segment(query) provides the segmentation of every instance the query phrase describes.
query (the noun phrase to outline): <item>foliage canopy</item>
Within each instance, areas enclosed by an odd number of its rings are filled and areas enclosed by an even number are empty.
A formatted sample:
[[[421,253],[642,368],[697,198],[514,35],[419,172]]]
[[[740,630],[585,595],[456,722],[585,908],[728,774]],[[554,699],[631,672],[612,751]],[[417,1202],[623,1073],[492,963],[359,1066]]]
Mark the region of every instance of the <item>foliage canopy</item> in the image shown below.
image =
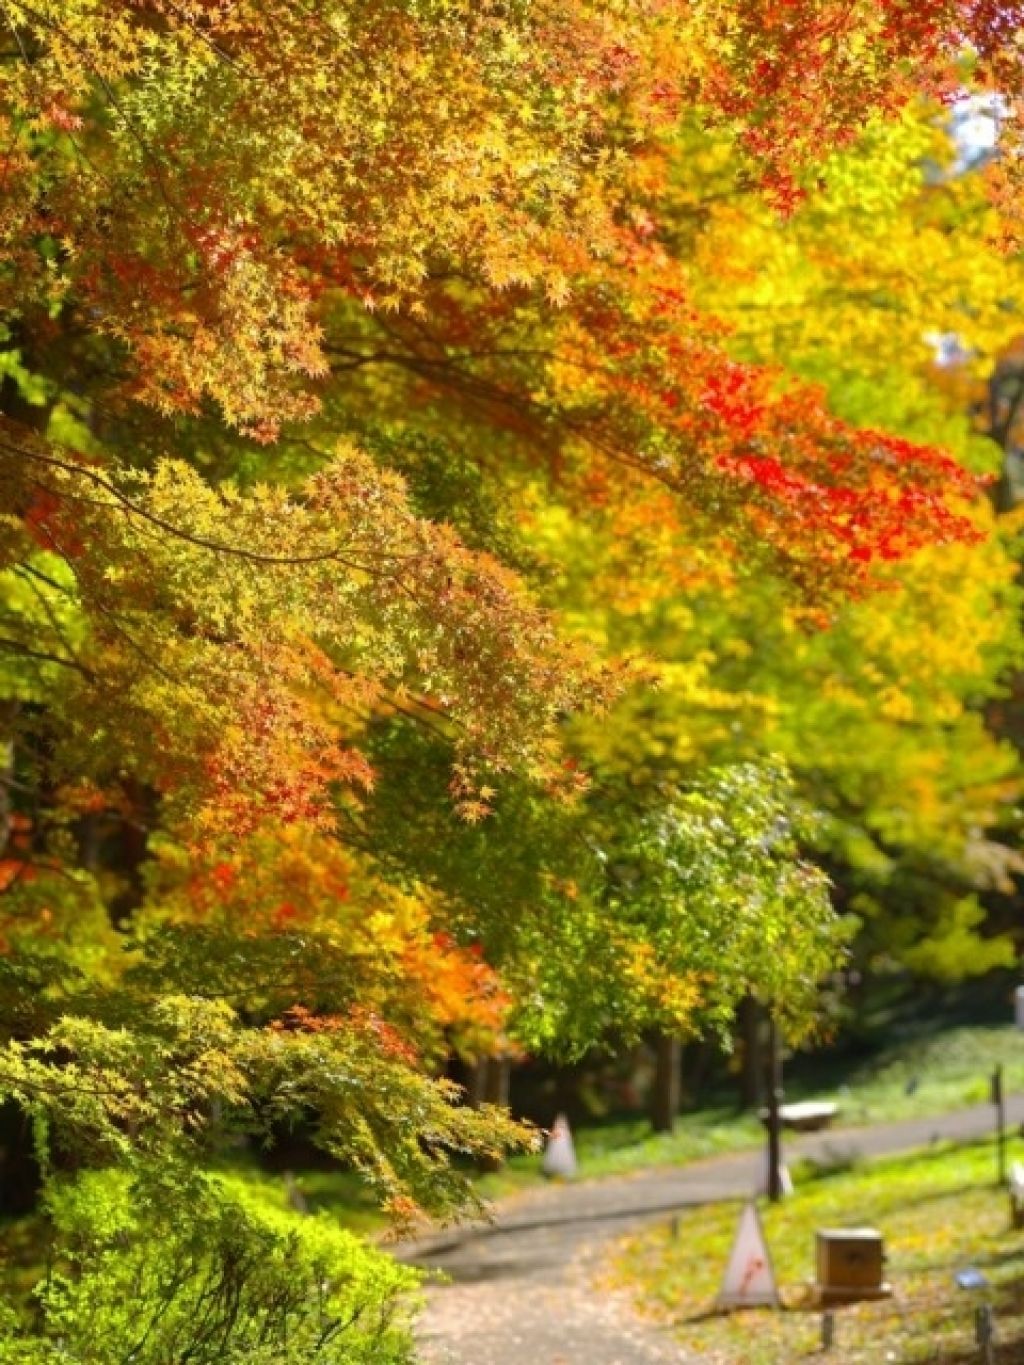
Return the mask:
[[[978,718],[1015,656],[1012,544],[982,501],[988,455],[921,346],[926,331],[962,334],[978,375],[1019,328],[1017,262],[991,245],[1015,239],[1019,164],[1008,119],[1003,156],[970,179],[954,174],[934,109],[969,88],[1014,101],[1021,6],[984,0],[539,0],[34,0],[0,5],[0,709],[4,750],[0,786],[0,1092],[36,1117],[71,1271],[42,1293],[51,1338],[102,1316],[113,1341],[127,1342],[116,1287],[140,1272],[135,1230],[158,1198],[183,1211],[199,1189],[185,1172],[239,1131],[258,1138],[301,1118],[325,1149],[364,1171],[396,1214],[452,1210],[466,1194],[452,1153],[491,1156],[530,1137],[498,1112],[468,1109],[434,1070],[450,1047],[471,1058],[521,1043],[582,1045],[606,1031],[717,1025],[753,989],[805,1020],[841,934],[810,852],[853,875],[848,909],[887,924],[876,947],[941,971],[966,950],[988,963],[1007,950],[977,935],[977,891],[1013,871],[998,832],[1017,785],[1015,760]],[[199,1278],[174,1305],[153,1304],[153,1344],[188,1321],[195,1285],[256,1246],[268,1269],[222,1358],[252,1359],[261,1299],[289,1276],[364,1255],[309,1230],[300,1240],[246,1213],[227,1236],[227,1193],[212,1184],[160,1250],[172,1277],[187,1262]],[[374,1350],[404,1351],[388,1315],[406,1281],[365,1257]],[[75,1210],[107,1181],[120,1232],[82,1234]],[[920,906],[939,884],[937,949],[922,962]],[[902,923],[888,912],[916,875],[914,909]],[[298,1336],[323,1330],[305,1304]]]

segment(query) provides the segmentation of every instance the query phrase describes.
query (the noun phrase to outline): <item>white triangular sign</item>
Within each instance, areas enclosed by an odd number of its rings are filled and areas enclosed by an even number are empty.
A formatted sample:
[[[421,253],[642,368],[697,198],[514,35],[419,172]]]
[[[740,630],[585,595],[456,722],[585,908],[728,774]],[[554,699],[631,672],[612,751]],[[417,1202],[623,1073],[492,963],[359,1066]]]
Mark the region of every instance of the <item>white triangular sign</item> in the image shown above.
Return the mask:
[[[773,1269],[756,1205],[751,1203],[744,1206],[717,1303],[717,1307],[728,1308],[763,1306],[778,1306],[778,1297]]]
[[[577,1167],[573,1140],[567,1118],[559,1113],[550,1132],[542,1159],[542,1169],[545,1175],[570,1179],[575,1176]]]

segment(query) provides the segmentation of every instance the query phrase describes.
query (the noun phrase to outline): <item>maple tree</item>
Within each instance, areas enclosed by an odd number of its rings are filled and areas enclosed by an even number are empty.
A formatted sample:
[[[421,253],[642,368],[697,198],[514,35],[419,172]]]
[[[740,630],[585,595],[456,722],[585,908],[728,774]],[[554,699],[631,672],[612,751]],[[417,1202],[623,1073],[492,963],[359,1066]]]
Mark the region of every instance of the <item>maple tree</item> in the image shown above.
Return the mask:
[[[558,416],[599,445],[728,508],[777,545],[814,539],[820,561],[835,540],[845,567],[894,553],[923,517],[942,518],[953,465],[889,437],[846,430],[825,413],[812,390],[779,390],[775,376],[728,362],[710,322],[699,328],[648,210],[667,171],[659,131],[671,128],[683,99],[758,131],[762,158],[778,157],[765,107],[785,118],[791,81],[808,53],[771,37],[805,32],[820,69],[818,124],[800,119],[818,143],[842,142],[877,108],[911,95],[890,59],[920,55],[923,80],[949,43],[1002,30],[984,7],[935,6],[928,20],[874,5],[814,2],[736,10],[730,5],[654,5],[635,13],[599,5],[553,3],[537,12],[459,5],[369,7],[358,16],[283,6],[270,23],[259,5],[117,7],[100,36],[90,4],[12,10],[11,41],[39,51],[10,69],[11,307],[27,309],[73,308],[88,332],[113,344],[119,391],[168,412],[195,413],[208,398],[243,432],[269,439],[285,419],[310,415],[316,397],[296,379],[326,374],[334,348],[326,311],[346,300],[431,324],[456,304],[444,260],[486,290],[543,292],[554,303],[573,297],[567,337],[553,343],[562,364],[593,371],[582,395],[599,419],[571,404]],[[408,360],[423,378],[438,358],[416,346]],[[377,53],[353,81],[347,59],[354,52]],[[458,339],[458,320],[449,318],[441,347]],[[619,141],[640,138],[640,149],[627,156]]]
[[[1013,937],[992,932],[979,899],[1013,892],[1019,758],[987,725],[1019,656],[1017,519],[995,521],[984,503],[974,512],[983,540],[929,551],[890,571],[887,590],[831,609],[828,630],[808,629],[808,610],[763,574],[745,575],[695,538],[690,516],[657,492],[644,498],[609,497],[602,517],[571,529],[546,512],[538,519],[544,546],[571,563],[563,591],[613,648],[645,647],[665,660],[658,693],[634,695],[615,724],[595,727],[587,740],[613,769],[650,784],[698,770],[703,763],[778,753],[789,761],[804,797],[825,814],[818,847],[839,884],[842,904],[862,917],[857,954],[868,964],[901,962],[927,974],[955,976],[1014,960]],[[700,299],[730,323],[732,345],[746,358],[779,363],[825,386],[843,415],[916,437],[937,432],[968,468],[995,470],[993,447],[972,432],[967,410],[972,384],[990,372],[1007,375],[1006,345],[1019,329],[1020,263],[990,246],[992,216],[979,177],[952,172],[953,150],[929,109],[829,162],[829,185],[782,224],[755,194],[734,191],[722,142],[689,130],[673,211]],[[957,335],[960,359],[953,370],[935,360],[936,334]]]
[[[816,319],[800,346],[765,345],[738,324],[747,285],[721,263],[742,195],[742,268],[764,289],[780,234],[829,281],[855,256],[866,210],[842,220],[843,150],[925,96],[952,99],[966,83],[1013,98],[1016,6],[957,0],[908,5],[866,0],[647,0],[635,6],[597,0],[379,0],[311,6],[299,0],[7,0],[0,11],[0,574],[4,741],[0,1089],[46,1127],[54,1218],[74,1234],[76,1185],[62,1165],[129,1166],[136,1185],[115,1187],[109,1232],[78,1248],[78,1292],[47,1290],[50,1336],[80,1330],[97,1257],[130,1276],[146,1209],[190,1206],[193,1174],[229,1129],[263,1134],[291,1116],[311,1115],[320,1145],[363,1170],[398,1216],[467,1197],[452,1151],[493,1155],[530,1137],[503,1115],[467,1108],[431,1068],[450,1045],[479,1056],[514,1026],[531,1041],[580,1046],[604,1029],[717,1025],[752,986],[805,1014],[836,945],[822,878],[802,857],[793,786],[764,750],[695,742],[701,761],[637,798],[613,751],[636,704],[693,710],[701,687],[765,717],[790,680],[736,679],[729,662],[766,622],[808,675],[862,652],[864,677],[893,674],[889,719],[906,706],[960,711],[964,695],[1005,647],[996,628],[971,658],[966,627],[937,684],[913,670],[876,590],[899,563],[933,546],[977,575],[986,553],[977,472],[937,446],[935,424],[841,401],[838,366],[808,361],[835,322],[819,298],[794,305]],[[990,175],[989,236],[1013,235],[1014,163],[1008,155]],[[242,1219],[249,1265],[268,1247],[283,1277],[297,1264],[266,1220]],[[952,301],[967,285],[939,225],[926,241]],[[601,743],[565,720],[626,695]],[[866,715],[862,692],[822,723],[822,751]],[[638,648],[667,657],[665,702],[650,702]],[[904,349],[922,317],[904,278],[897,291]],[[781,722],[771,738],[798,771],[817,769]],[[295,1251],[304,1276],[348,1253],[323,1247]],[[849,598],[863,605],[822,638],[795,630],[844,613]],[[1006,584],[999,566],[976,593],[980,617]],[[406,1281],[380,1274],[381,1318]],[[939,642],[927,612],[905,608],[919,637]],[[245,1360],[247,1326],[220,1322]],[[993,332],[1001,294],[982,293]],[[857,779],[829,768],[828,792]],[[169,1332],[188,1318],[156,1307]],[[922,774],[916,747],[901,780]],[[232,1197],[209,1183],[230,1222]],[[930,581],[926,557],[904,571]]]
[[[866,916],[860,949],[866,961],[900,960],[926,973],[953,976],[1015,959],[1013,938],[986,929],[983,901],[1014,894],[1018,758],[990,721],[1018,661],[1019,521],[978,508],[983,545],[925,552],[894,575],[900,589],[841,612],[834,632],[795,645],[798,661],[782,693],[799,706],[799,729],[783,745],[797,767],[808,768],[818,803],[836,809],[837,856],[851,906]],[[923,108],[829,163],[829,189],[792,220],[783,248],[775,226],[755,204],[713,206],[696,260],[698,270],[720,232],[753,245],[751,261],[739,250],[730,282],[701,272],[718,311],[730,317],[745,354],[777,354],[787,366],[825,383],[843,415],[914,435],[930,429],[969,467],[997,473],[999,454],[971,430],[971,388],[1000,370],[1009,340],[1019,328],[1020,262],[997,249],[983,171],[970,171],[933,111]],[[845,711],[854,727],[831,733],[822,722]],[[817,679],[819,694],[797,701],[801,688]],[[1007,510],[994,482],[989,492],[998,509]],[[827,656],[834,660],[829,676],[819,672]]]

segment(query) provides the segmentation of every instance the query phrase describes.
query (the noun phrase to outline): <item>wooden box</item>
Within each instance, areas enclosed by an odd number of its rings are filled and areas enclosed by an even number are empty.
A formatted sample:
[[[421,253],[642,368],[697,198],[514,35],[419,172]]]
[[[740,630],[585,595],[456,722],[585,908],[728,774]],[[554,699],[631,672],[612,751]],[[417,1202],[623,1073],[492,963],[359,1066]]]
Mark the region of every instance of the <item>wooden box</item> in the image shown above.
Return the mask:
[[[891,1287],[883,1282],[885,1256],[882,1236],[876,1229],[862,1227],[818,1230],[816,1238],[817,1286],[822,1303],[837,1303],[863,1299],[885,1297],[891,1294]]]

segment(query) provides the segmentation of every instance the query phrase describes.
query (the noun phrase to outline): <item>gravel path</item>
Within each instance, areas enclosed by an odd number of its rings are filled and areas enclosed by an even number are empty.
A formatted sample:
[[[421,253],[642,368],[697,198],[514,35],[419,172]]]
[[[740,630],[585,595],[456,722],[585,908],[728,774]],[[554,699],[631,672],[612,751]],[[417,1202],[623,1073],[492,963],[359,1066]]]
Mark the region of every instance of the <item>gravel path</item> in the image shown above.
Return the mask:
[[[763,1156],[747,1152],[623,1177],[542,1188],[497,1207],[493,1223],[475,1223],[401,1248],[400,1256],[419,1265],[443,1270],[451,1279],[449,1284],[432,1287],[418,1328],[423,1360],[431,1365],[655,1365],[684,1362],[681,1350],[665,1333],[637,1318],[625,1297],[595,1286],[596,1270],[610,1240],[680,1208],[752,1193],[760,1179]],[[789,1160],[802,1155],[822,1160],[887,1154],[944,1139],[967,1140],[992,1132],[993,1108],[985,1104],[938,1118],[912,1120],[867,1128],[838,1130],[790,1139],[785,1146]],[[1007,1100],[1008,1124],[1024,1122],[1024,1094]]]

